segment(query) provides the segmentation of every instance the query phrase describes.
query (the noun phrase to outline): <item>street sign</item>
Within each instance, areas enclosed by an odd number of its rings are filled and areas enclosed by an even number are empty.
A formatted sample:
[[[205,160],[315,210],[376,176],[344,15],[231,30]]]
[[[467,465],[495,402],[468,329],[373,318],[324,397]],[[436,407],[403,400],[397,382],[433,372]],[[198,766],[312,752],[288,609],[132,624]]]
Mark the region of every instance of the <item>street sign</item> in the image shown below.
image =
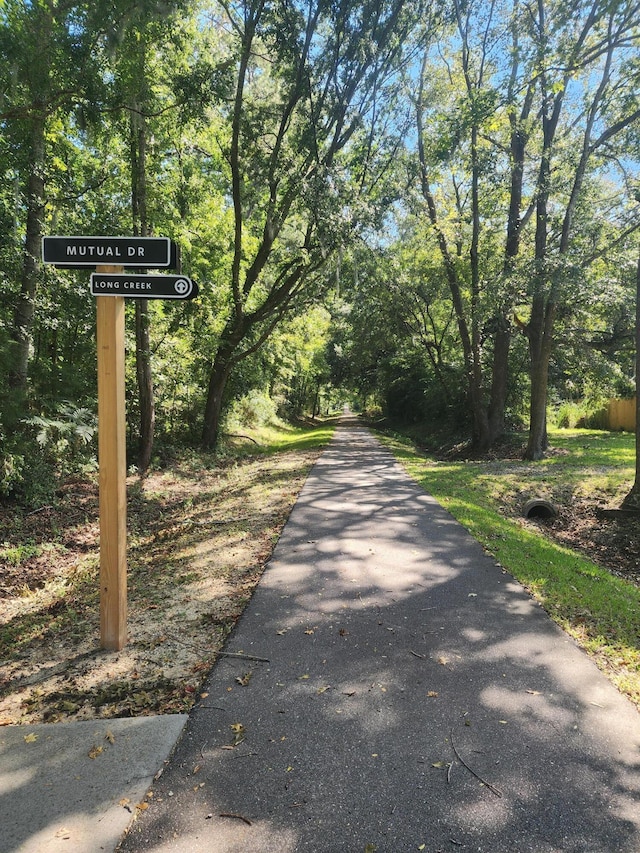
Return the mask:
[[[158,275],[94,273],[91,276],[91,293],[95,296],[122,296],[127,298],[150,299],[174,299],[187,300],[195,298],[198,293],[197,283],[185,275]]]
[[[192,300],[198,293],[198,286],[188,276],[124,272],[127,267],[180,269],[178,246],[168,238],[150,237],[113,237],[55,236],[42,238],[42,261],[62,268],[91,269],[91,293],[96,296],[112,296],[116,299],[97,299],[96,310],[98,384],[98,429],[100,532],[100,631],[102,649],[122,650],[127,640],[126,485],[125,346],[125,298]]]
[[[94,268],[98,265],[119,265],[127,267],[143,267],[147,268],[168,267],[172,265],[171,239],[163,237],[97,237],[75,236],[53,236],[42,238],[42,262],[55,264],[63,268],[89,267]]]

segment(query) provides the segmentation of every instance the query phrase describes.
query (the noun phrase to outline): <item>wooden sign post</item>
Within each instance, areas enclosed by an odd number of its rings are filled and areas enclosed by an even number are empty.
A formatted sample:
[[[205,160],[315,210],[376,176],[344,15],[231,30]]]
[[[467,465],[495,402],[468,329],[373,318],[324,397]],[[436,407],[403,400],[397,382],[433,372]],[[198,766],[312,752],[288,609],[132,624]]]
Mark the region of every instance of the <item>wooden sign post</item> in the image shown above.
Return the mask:
[[[98,420],[99,491],[100,513],[100,626],[102,647],[109,650],[121,650],[127,642],[127,574],[126,551],[126,447],[125,434],[126,426],[125,403],[125,300],[123,296],[103,296],[96,299],[97,318]],[[97,268],[98,273],[124,273],[123,266],[102,266]]]
[[[177,250],[168,238],[142,237],[75,237],[53,236],[42,239],[42,260],[62,268],[87,268],[96,270],[91,277],[91,292],[96,296],[97,320],[99,500],[100,508],[100,628],[102,649],[121,650],[127,641],[126,489],[125,334],[125,298],[193,299],[198,293],[198,285],[186,276],[124,274],[126,266],[152,268],[177,266]]]

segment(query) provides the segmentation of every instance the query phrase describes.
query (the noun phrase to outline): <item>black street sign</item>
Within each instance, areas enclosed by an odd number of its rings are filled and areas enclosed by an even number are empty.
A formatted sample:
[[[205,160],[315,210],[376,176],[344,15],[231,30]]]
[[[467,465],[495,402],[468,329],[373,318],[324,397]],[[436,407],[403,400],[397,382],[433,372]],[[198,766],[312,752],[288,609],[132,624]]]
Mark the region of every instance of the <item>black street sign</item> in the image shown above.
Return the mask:
[[[148,299],[174,299],[187,300],[195,298],[198,293],[198,286],[193,280],[186,276],[157,274],[158,275],[92,273],[91,278],[91,293],[95,296],[121,296],[129,298]]]
[[[51,263],[63,268],[89,267],[94,268],[99,265],[118,265],[128,267],[143,267],[147,268],[170,267],[176,260],[172,260],[172,246],[170,238],[158,237],[96,237],[74,236],[53,236],[42,238],[42,258],[44,263]]]

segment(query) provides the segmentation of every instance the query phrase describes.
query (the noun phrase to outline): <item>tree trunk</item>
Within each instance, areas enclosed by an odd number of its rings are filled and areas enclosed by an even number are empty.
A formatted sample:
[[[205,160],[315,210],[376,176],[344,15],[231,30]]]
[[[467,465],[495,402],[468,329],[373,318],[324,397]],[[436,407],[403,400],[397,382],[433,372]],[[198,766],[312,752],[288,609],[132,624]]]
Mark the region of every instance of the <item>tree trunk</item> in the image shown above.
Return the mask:
[[[9,378],[9,386],[13,391],[26,392],[30,346],[34,312],[34,302],[40,268],[41,244],[45,203],[44,198],[45,128],[45,115],[39,115],[34,120],[31,130],[31,157],[26,202],[26,233],[20,294],[15,308],[13,328],[11,334],[14,352]]]
[[[494,353],[493,357],[491,391],[488,413],[488,429],[490,447],[503,435],[505,426],[505,409],[508,391],[509,369],[509,355],[511,340],[511,332],[509,321],[503,317],[499,317],[498,326],[494,335]]]
[[[155,428],[155,415],[154,392],[150,360],[150,345],[148,299],[135,299],[136,363],[136,372],[140,412],[140,434],[138,452],[138,468],[141,473],[145,472],[150,465],[153,447]]]
[[[548,446],[546,406],[547,408],[548,373],[553,340],[553,327],[556,311],[556,304],[551,296],[545,300],[541,292],[533,301],[532,315],[527,332],[529,340],[531,388],[529,438],[524,458],[530,460],[541,460]]]
[[[149,468],[153,450],[155,427],[155,404],[151,362],[150,328],[148,300],[135,300],[136,362],[136,373],[140,414],[138,454],[138,469],[142,474]],[[131,165],[133,233],[140,236],[148,236],[146,151],[146,123],[143,116],[137,111],[131,111]]]
[[[635,480],[631,489],[622,502],[622,508],[640,511],[640,255],[637,266],[636,287],[636,316],[635,345],[636,349],[635,358],[636,409],[635,442],[636,457]]]
[[[214,450],[218,445],[223,398],[227,382],[232,366],[230,358],[225,350],[220,349],[217,354],[211,372],[208,387],[208,391],[205,409],[202,437],[202,443],[205,449]]]

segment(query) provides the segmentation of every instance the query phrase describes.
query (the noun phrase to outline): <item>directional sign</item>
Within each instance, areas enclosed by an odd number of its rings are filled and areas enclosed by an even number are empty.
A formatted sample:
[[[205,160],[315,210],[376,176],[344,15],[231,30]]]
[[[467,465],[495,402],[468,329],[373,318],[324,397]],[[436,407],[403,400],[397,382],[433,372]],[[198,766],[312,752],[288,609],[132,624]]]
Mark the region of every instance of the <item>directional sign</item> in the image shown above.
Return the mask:
[[[187,300],[195,298],[198,293],[197,284],[187,276],[179,275],[155,275],[92,273],[91,278],[91,293],[95,296],[123,296],[128,298],[159,299],[176,299]]]
[[[42,262],[55,264],[63,268],[82,267],[93,267],[100,265],[119,265],[127,267],[144,267],[148,268],[167,267],[172,265],[171,239],[162,237],[97,237],[75,236],[52,236],[42,238]]]

